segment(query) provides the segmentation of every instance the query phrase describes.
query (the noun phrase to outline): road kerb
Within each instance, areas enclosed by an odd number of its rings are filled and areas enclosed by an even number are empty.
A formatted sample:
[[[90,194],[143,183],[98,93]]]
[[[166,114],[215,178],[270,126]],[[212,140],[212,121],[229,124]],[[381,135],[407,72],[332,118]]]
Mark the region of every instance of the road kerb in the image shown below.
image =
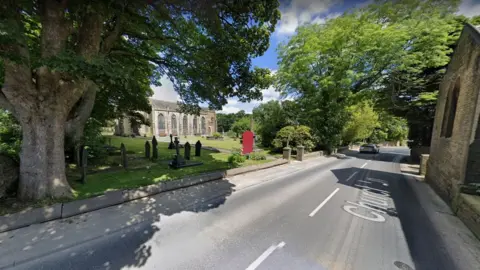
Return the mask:
[[[212,172],[194,176],[188,176],[184,178],[141,187],[133,189],[110,191],[102,195],[90,198],[63,203],[60,203],[44,207],[25,210],[16,213],[0,216],[0,233],[6,232],[35,224],[43,223],[48,221],[70,217],[101,209],[117,205],[161,193],[204,183],[216,180],[223,179],[224,177],[256,171],[290,163],[286,160],[274,160],[276,161],[266,163],[259,165],[255,165],[223,171]]]

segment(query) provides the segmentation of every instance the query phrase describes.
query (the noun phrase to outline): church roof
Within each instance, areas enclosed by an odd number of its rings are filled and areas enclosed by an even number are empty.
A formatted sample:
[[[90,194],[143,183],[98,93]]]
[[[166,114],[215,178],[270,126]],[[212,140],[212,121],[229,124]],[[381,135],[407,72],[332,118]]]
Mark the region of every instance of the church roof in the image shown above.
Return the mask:
[[[178,109],[179,106],[178,105],[176,102],[172,102],[161,100],[151,98],[150,101],[151,101],[152,109],[167,109],[174,110]]]
[[[179,107],[179,105],[175,102],[173,102],[161,100],[150,98],[150,100],[152,107],[153,110],[169,110],[176,111]],[[208,109],[203,107],[200,109],[203,111],[208,111]]]

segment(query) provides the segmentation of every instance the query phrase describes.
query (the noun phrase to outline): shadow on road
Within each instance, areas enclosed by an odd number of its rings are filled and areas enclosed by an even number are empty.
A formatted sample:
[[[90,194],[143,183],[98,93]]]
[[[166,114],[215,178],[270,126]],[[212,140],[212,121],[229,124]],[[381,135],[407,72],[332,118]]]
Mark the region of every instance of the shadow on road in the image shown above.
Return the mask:
[[[429,219],[414,192],[406,181],[405,176],[401,174],[382,171],[364,169],[360,168],[346,168],[342,169],[331,170],[337,179],[339,184],[363,190],[373,196],[367,196],[371,198],[386,196],[390,197],[393,201],[393,205],[383,206],[377,203],[372,203],[367,200],[363,201],[364,193],[362,193],[362,197],[356,203],[360,202],[371,209],[359,207],[363,214],[374,218],[372,211],[382,214],[386,219],[391,218],[398,218],[400,222],[414,264],[414,269],[419,270],[442,269],[449,270],[457,268],[453,259],[446,250],[446,243],[439,237],[441,232],[437,231],[435,226]],[[350,176],[355,173],[354,177]]]
[[[130,269],[144,266],[152,254],[152,246],[149,242],[162,227],[161,216],[171,216],[183,212],[201,213],[220,207],[233,192],[235,185],[226,180],[218,180],[187,188],[159,194],[155,196],[112,207],[70,218],[44,224],[40,229],[34,232],[26,229],[8,232],[0,236],[0,240],[10,238],[27,239],[21,252],[25,252],[24,261],[16,261],[16,269]],[[48,250],[44,252],[37,252],[43,248]],[[36,250],[36,256],[34,252],[30,254],[27,253]]]
[[[369,160],[373,160],[387,162],[394,162],[396,157],[403,154],[404,158],[408,156],[407,152],[402,148],[398,148],[404,151],[394,152],[399,150],[389,149],[384,149],[380,148],[380,153],[376,154],[370,153],[359,153],[358,150],[344,150],[340,153],[345,155],[348,157],[353,157],[359,159]]]

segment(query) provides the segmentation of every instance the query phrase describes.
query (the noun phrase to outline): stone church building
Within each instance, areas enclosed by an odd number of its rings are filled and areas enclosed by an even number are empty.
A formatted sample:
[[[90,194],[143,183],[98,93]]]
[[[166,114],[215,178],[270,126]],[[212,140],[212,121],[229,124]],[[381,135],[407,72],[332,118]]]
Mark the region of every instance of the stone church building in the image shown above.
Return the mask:
[[[178,112],[179,107],[177,103],[153,99],[149,99],[153,110],[150,114],[144,112],[143,115],[150,120],[151,126],[142,125],[138,127],[133,126],[127,118],[116,120],[115,134],[120,135],[129,136],[133,134],[139,136],[148,136],[165,137],[171,134],[174,136],[191,135],[211,135],[215,132],[217,132],[217,125],[216,112],[208,109],[202,108],[199,116]]]
[[[426,179],[447,202],[454,202],[459,193],[460,185],[470,183],[480,183],[480,88],[480,34],[479,29],[471,25],[466,25],[462,32],[453,55],[441,84],[437,104],[430,151],[430,155],[427,165]]]

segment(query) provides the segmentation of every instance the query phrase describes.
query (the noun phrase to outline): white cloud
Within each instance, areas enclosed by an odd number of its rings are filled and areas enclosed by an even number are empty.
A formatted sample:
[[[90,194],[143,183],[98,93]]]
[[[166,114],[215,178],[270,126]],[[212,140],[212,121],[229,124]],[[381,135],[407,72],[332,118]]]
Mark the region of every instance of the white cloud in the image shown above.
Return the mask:
[[[292,0],[286,7],[281,8],[282,16],[277,32],[280,34],[290,34],[294,33],[297,27],[303,24],[307,23],[312,22],[314,18],[323,14],[327,13],[329,9],[333,4],[338,3],[338,0],[313,1],[311,0]]]
[[[318,16],[311,22],[314,24],[323,24],[328,20],[336,18],[342,15],[342,13],[332,13],[325,16]]]
[[[162,100],[174,102],[179,101],[179,96],[176,92],[173,87],[173,84],[168,77],[164,76],[161,79],[162,86],[159,87],[155,86],[151,86],[151,87],[154,92],[154,96],[153,94],[152,98]]]
[[[266,103],[272,100],[281,100],[280,93],[274,90],[276,89],[272,86],[267,89],[263,90],[262,89],[263,100],[254,100],[248,103],[244,103],[240,102],[236,98],[232,98],[228,100],[228,104],[223,106],[222,110],[217,112],[224,113],[236,113],[241,110],[243,110],[247,113],[251,113],[254,108],[263,103]]]
[[[478,15],[480,15],[480,2],[473,0],[463,0],[461,4],[457,13],[461,14],[468,17],[472,17]]]

